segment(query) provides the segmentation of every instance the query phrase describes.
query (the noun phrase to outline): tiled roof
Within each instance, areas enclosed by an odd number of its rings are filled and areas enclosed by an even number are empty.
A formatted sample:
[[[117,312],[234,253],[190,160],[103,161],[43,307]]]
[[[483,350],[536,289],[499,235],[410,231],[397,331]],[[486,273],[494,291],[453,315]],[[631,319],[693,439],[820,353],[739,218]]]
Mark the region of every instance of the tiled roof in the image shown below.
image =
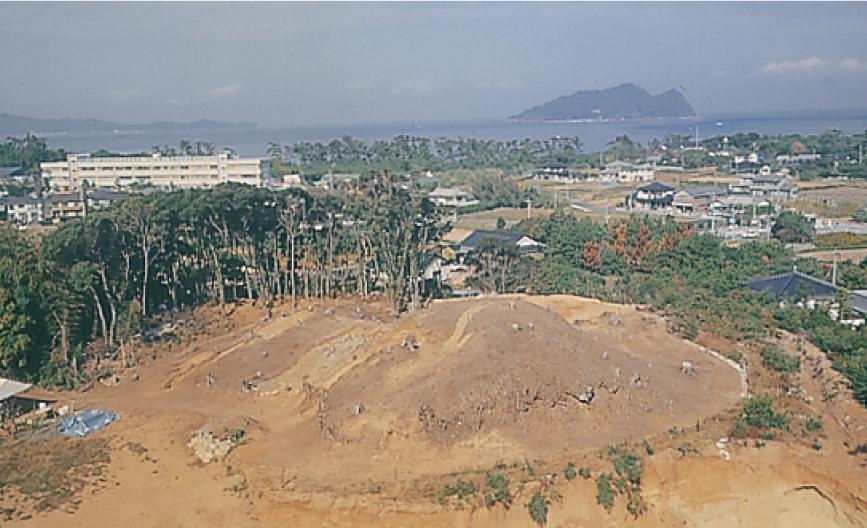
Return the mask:
[[[524,237],[522,233],[498,231],[479,230],[475,230],[466,238],[457,245],[462,249],[474,249],[485,237],[492,237],[511,242],[516,244],[520,239]]]
[[[657,181],[654,181],[651,183],[638,188],[637,190],[647,192],[665,192],[674,190],[676,188]]]
[[[747,280],[741,283],[755,291],[772,293],[777,299],[795,297],[802,288],[809,288],[813,296],[826,296],[833,295],[839,288],[828,282],[797,271],[765,277],[760,277]]]

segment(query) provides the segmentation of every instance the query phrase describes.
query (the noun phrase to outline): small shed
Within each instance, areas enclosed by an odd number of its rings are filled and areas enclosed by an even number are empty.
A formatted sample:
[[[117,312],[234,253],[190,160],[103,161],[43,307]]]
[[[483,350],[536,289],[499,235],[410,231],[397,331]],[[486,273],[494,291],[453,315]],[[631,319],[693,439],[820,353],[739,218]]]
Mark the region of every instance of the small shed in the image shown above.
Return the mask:
[[[33,385],[2,378],[0,378],[0,421],[14,416],[14,409],[18,406],[15,400],[15,396],[28,390]]]

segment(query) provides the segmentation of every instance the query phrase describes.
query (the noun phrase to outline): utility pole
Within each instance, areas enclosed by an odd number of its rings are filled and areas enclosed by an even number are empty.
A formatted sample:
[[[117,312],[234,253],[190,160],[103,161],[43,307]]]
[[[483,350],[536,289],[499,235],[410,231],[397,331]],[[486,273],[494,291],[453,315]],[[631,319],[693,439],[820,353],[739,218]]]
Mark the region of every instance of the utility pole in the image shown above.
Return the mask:
[[[605,224],[608,225],[609,221],[609,213],[608,202],[608,198],[606,198],[605,201]]]
[[[838,252],[836,248],[834,251],[833,257],[832,276],[832,285],[836,286],[837,264],[837,258]]]

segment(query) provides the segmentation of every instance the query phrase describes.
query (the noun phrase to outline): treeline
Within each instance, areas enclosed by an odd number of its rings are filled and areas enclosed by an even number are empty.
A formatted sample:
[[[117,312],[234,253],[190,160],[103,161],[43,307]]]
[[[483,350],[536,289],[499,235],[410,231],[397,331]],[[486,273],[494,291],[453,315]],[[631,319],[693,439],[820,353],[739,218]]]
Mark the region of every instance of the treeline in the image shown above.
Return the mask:
[[[7,137],[5,141],[0,142],[0,167],[22,167],[29,170],[38,170],[40,162],[49,162],[65,160],[67,154],[63,149],[57,150],[48,149],[44,139],[31,133],[22,138]]]
[[[792,269],[794,254],[779,241],[750,243],[737,248],[728,247],[717,237],[708,234],[696,235],[688,228],[669,219],[634,217],[604,225],[587,218],[578,219],[569,210],[558,210],[548,218],[523,223],[521,231],[547,244],[546,256],[540,260],[521,258],[514,246],[488,239],[468,258],[474,270],[471,285],[485,291],[576,294],[608,301],[645,304],[674,317],[683,336],[692,339],[702,332],[758,345],[768,333],[780,327],[793,332],[804,332],[835,361],[836,367],[850,379],[860,402],[867,405],[867,330],[850,328],[830,319],[826,312],[797,307],[795,301],[783,308],[769,294],[755,294],[740,284],[749,278],[786,272]],[[864,287],[867,276],[867,265],[841,265],[840,280],[850,287]],[[825,276],[827,270],[813,260],[797,260],[798,269],[819,277]],[[845,294],[838,300],[845,305]]]
[[[279,193],[242,185],[223,185],[211,190],[193,190],[130,196],[118,205],[66,223],[40,241],[25,237],[8,227],[1,232],[0,247],[0,372],[20,378],[68,383],[80,372],[95,372],[100,361],[117,356],[118,348],[140,333],[149,314],[211,302],[222,306],[237,299],[254,300],[267,318],[278,301],[294,306],[295,296],[318,297],[353,294],[365,297],[374,292],[388,299],[394,311],[415,307],[435,292],[422,279],[420,266],[427,246],[436,242],[447,225],[441,219],[440,213],[429,201],[386,174],[365,174],[345,196],[309,194],[301,190]]]
[[[313,142],[299,142],[291,145],[269,144],[268,153],[277,163],[278,171],[300,170],[307,174],[322,176],[331,170],[342,172],[364,172],[369,170],[420,171],[426,170],[441,171],[458,168],[472,169],[481,167],[514,170],[522,168],[529,169],[547,161],[556,161],[571,164],[585,162],[580,138],[555,137],[545,141],[533,139],[503,141],[462,138],[455,139],[441,138],[434,140],[406,135],[399,135],[388,141],[378,140],[368,144],[361,140],[348,136],[325,143]]]

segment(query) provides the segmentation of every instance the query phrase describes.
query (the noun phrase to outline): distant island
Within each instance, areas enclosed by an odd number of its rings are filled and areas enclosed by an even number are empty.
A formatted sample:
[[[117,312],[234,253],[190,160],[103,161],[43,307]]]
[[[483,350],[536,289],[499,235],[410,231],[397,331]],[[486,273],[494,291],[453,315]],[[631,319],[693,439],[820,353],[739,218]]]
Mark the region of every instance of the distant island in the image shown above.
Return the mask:
[[[242,129],[259,128],[258,124],[251,122],[240,122],[232,123],[204,120],[193,122],[155,122],[144,124],[133,125],[93,119],[42,119],[19,116],[3,113],[0,116],[0,137],[13,136],[22,136],[31,132],[38,134],[72,134],[95,133],[159,131],[180,131],[210,129]]]
[[[549,122],[629,121],[631,120],[692,117],[696,115],[692,107],[679,91],[672,89],[654,97],[642,88],[632,83],[628,83],[616,87],[603,90],[581,91],[571,95],[560,97],[542,105],[531,108],[517,115],[508,117],[514,121]]]

